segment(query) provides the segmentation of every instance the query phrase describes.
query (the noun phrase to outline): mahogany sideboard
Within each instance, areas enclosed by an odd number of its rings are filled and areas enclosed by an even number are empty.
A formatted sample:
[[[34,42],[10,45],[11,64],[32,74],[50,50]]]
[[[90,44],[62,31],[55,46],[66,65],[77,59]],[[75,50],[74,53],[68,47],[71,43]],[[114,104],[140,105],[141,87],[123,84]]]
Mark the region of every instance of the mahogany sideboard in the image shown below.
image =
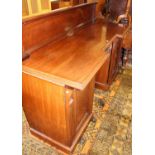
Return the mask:
[[[71,153],[90,120],[92,116],[93,92],[95,84],[100,87],[108,83],[111,83],[117,69],[119,50],[121,44],[121,40],[128,27],[121,27],[117,25],[101,19],[96,19],[95,14],[95,10],[96,2],[92,3],[82,4],[81,5],[50,12],[46,14],[33,17],[23,20],[23,29],[22,33],[23,41],[23,67],[22,69],[23,75],[22,79],[23,109],[29,124],[31,133],[50,144],[67,153]]]

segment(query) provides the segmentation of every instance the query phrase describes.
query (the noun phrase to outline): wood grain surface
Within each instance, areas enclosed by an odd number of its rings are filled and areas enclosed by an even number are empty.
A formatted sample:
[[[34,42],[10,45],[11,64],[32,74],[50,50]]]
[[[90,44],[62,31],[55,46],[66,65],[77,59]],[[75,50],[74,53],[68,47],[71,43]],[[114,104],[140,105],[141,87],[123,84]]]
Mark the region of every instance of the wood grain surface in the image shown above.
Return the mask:
[[[48,81],[53,82],[60,85],[66,85],[80,89],[84,89],[89,82],[95,75],[100,68],[104,63],[109,55],[110,54],[104,51],[106,47],[117,35],[122,36],[125,31],[126,31],[127,27],[120,27],[115,24],[107,22],[101,19],[102,20],[97,20],[94,24],[90,24],[79,30],[75,32],[73,36],[67,37],[59,41],[53,43],[53,42],[33,52],[30,57],[23,62],[23,72],[31,75],[36,76],[42,79],[46,79]]]

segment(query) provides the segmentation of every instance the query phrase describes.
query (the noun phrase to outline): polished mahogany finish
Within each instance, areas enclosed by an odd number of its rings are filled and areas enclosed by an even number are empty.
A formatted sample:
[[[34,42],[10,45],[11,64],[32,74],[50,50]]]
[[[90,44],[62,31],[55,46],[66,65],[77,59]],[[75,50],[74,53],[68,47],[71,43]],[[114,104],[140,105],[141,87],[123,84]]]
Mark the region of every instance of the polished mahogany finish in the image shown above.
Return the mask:
[[[109,72],[108,80],[108,84],[111,84],[113,81],[118,71],[119,67],[119,63],[121,60],[121,50],[122,38],[117,37],[112,43],[111,57],[110,61]]]
[[[109,59],[104,63],[102,67],[99,71],[96,76],[96,87],[101,89],[106,90],[108,89],[110,85],[113,81],[114,80],[116,75],[117,75],[119,69],[119,65],[121,60],[121,52],[122,38],[120,37],[116,37],[109,46],[106,50],[106,51],[111,54],[110,55]]]
[[[23,108],[29,124],[31,133],[36,136],[42,139],[52,145],[63,151],[68,153],[72,152],[77,142],[84,130],[92,116],[93,91],[94,85],[94,79],[92,79],[85,89],[81,91],[77,90],[77,89],[65,86],[65,87],[60,86],[27,74],[23,73]]]
[[[109,56],[104,63],[100,69],[97,73],[95,82],[96,88],[103,89],[104,90],[108,90],[109,86],[108,82],[109,72],[110,58],[110,54]],[[112,50],[108,51],[111,52],[111,51]]]
[[[28,19],[23,21],[23,55],[29,55],[23,61],[23,108],[30,126],[30,130],[32,134],[55,146],[61,150],[68,153],[72,152],[78,140],[86,127],[92,116],[93,91],[95,82],[99,82],[99,86],[107,82],[114,77],[114,71],[116,71],[118,62],[118,51],[120,43],[119,41],[123,36],[127,29],[127,27],[122,27],[99,18],[95,22],[95,16],[94,14],[96,3],[92,3],[90,4],[82,5],[48,14]],[[98,77],[95,81],[96,74]],[[113,46],[108,50],[111,45]]]
[[[86,24],[94,21],[95,19],[95,9],[93,5],[97,3],[89,3],[87,4],[82,4],[80,5],[67,8],[58,9],[45,14],[39,15],[35,17],[30,17],[26,19],[23,20],[22,27],[22,40],[23,52],[29,52],[29,53],[47,44],[50,42],[63,37],[71,31],[72,29],[76,29]],[[74,14],[73,12],[74,9]]]
[[[53,42],[33,52],[29,58],[23,62],[23,72],[33,75],[57,84],[66,85],[79,89],[83,89],[95,75],[110,54],[104,50],[108,44],[110,44],[117,35],[118,34],[123,34],[126,29],[125,27],[120,27],[115,24],[106,22],[102,20],[99,20],[94,24],[89,25],[75,32],[74,35],[61,40],[54,43]]]
[[[113,35],[115,36],[112,38],[110,43],[105,50],[105,52],[110,53],[109,59],[105,62],[98,72],[96,76],[96,87],[100,89],[106,90],[109,89],[109,88],[111,84],[115,78],[118,72],[121,62],[121,47],[123,47],[122,42],[130,29],[130,26],[127,26],[123,32],[123,33],[117,31],[119,30],[117,26],[114,23],[113,27],[112,24],[109,24],[107,28],[107,34],[109,33],[108,37],[109,36],[111,36],[111,34],[117,33],[117,35]]]
[[[87,51],[85,51],[85,55],[82,51],[78,53],[78,49],[75,45],[79,39],[78,37],[74,43],[76,36],[75,34],[86,24],[94,22],[94,15],[91,13],[95,12],[95,7],[96,3],[92,3],[84,6],[80,6],[70,9],[56,12],[53,18],[46,18],[46,16],[51,16],[51,14],[43,16],[31,18],[23,21],[23,25],[27,27],[23,29],[25,35],[23,35],[23,85],[23,108],[29,124],[31,133],[61,150],[67,153],[71,153],[80,137],[91,119],[92,115],[93,92],[95,81],[95,77],[91,76],[87,79],[83,79],[87,82],[84,85],[78,82],[78,77],[79,78],[77,65],[82,69],[83,65],[89,65],[90,61],[86,64],[79,65],[86,57]],[[59,16],[63,23],[60,26],[60,21],[56,19],[55,15]],[[71,81],[69,77],[73,76],[74,74],[75,81]],[[43,67],[47,72],[34,67]],[[62,76],[66,71],[69,76],[68,77]],[[49,72],[52,71],[59,73],[56,75]],[[84,16],[87,10],[89,15]],[[46,28],[47,25],[47,31],[41,31]],[[81,56],[82,59],[75,59]],[[73,65],[74,70],[70,69]],[[48,39],[48,42],[45,38],[45,35]],[[76,19],[69,21],[75,17]],[[38,21],[44,21],[39,23]],[[33,37],[34,41],[31,41]],[[27,47],[25,51],[25,47]],[[77,51],[75,51],[76,47]]]

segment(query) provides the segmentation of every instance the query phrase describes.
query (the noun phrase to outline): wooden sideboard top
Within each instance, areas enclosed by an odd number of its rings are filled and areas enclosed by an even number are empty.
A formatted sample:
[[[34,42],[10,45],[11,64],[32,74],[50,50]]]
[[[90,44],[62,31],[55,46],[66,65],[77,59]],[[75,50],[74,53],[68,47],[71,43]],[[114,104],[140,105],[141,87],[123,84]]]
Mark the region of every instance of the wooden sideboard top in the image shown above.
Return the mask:
[[[115,24],[107,22],[102,19],[98,19],[94,24],[90,24],[81,29],[75,32],[70,32],[75,34],[71,36],[67,36],[58,41],[53,42],[33,52],[29,58],[23,61],[23,72],[29,74],[38,78],[43,79],[56,84],[64,86],[67,85],[79,89],[84,89],[91,79],[92,79],[103,64],[106,59],[109,55],[109,53],[105,52],[105,49],[116,36],[122,36],[127,31],[127,27],[121,27]]]

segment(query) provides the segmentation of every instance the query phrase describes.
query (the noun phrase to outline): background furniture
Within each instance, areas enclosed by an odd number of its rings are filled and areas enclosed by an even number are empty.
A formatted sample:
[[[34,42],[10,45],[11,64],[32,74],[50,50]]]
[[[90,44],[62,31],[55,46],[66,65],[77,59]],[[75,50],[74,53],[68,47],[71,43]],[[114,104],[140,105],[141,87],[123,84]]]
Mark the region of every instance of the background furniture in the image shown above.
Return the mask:
[[[123,19],[125,19],[129,20],[129,24],[131,22],[132,12],[132,0],[106,0],[104,3],[102,11],[102,14],[107,18],[112,21],[114,21],[118,23]]]
[[[31,15],[36,14],[46,12],[50,10],[51,10],[51,5],[49,0],[22,0],[22,16],[33,16]]]
[[[53,10],[65,7],[70,7],[76,5],[82,4],[88,2],[86,1],[91,2],[93,2],[93,0],[22,0],[22,15],[23,17],[32,16],[39,14],[44,14],[42,13],[48,12],[52,10]]]
[[[51,9],[54,10],[59,8],[59,0],[55,0],[51,1]]]

